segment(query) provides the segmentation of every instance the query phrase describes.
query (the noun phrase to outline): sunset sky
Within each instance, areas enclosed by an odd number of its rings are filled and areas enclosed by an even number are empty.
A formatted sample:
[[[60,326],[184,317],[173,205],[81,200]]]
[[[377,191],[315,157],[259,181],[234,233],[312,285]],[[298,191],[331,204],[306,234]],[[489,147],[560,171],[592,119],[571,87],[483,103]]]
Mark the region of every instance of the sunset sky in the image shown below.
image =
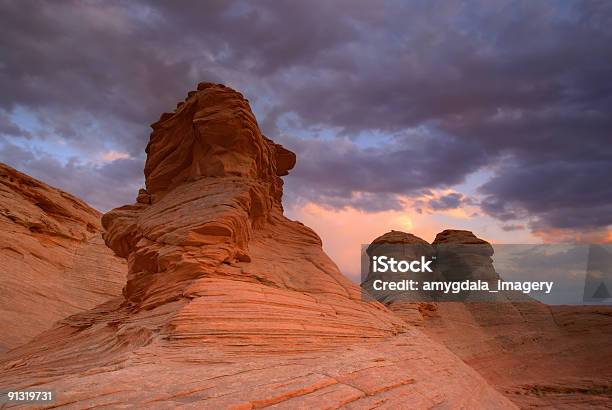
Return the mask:
[[[348,276],[357,275],[360,245],[391,229],[409,231],[430,241],[443,228],[468,229],[493,242],[508,243],[612,241],[612,2],[550,1],[507,2],[503,1],[339,1],[208,1],[204,2],[74,1],[0,1],[0,161],[80,197],[102,212],[133,201],[143,181],[144,148],[150,131],[148,127],[163,111],[171,111],[199,81],[222,82],[243,92],[250,101],[264,134],[298,153],[298,165],[285,180],[285,207],[288,215],[312,227],[323,238],[325,248]]]

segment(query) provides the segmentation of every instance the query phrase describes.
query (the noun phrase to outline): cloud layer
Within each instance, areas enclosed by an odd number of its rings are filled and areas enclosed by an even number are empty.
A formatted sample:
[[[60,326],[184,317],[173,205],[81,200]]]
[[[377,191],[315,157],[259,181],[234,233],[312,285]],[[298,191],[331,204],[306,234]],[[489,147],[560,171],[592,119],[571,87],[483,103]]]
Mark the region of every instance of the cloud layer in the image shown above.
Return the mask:
[[[429,190],[453,188],[478,170],[487,170],[491,177],[477,191],[483,212],[514,228],[526,224],[533,230],[601,230],[612,223],[612,189],[606,181],[612,173],[612,52],[612,6],[609,2],[557,1],[378,2],[344,0],[301,2],[182,1],[179,8],[174,2],[21,1],[0,3],[0,160],[77,194],[102,210],[131,201],[142,178],[143,150],[148,137],[148,124],[175,105],[199,81],[221,81],[242,90],[251,101],[266,134],[298,152],[298,166],[288,179],[288,201],[311,201],[335,208],[350,206],[367,211],[399,209],[401,196],[418,196]],[[429,200],[428,206],[432,211],[459,208],[471,193],[461,193]]]

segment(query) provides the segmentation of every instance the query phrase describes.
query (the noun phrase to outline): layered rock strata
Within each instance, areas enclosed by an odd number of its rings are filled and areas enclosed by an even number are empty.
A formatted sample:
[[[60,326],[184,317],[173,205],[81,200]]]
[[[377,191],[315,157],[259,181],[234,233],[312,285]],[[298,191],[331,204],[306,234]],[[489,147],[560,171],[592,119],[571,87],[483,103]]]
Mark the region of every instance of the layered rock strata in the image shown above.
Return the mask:
[[[322,250],[320,238],[309,228],[282,215],[282,178],[295,164],[295,154],[263,136],[244,96],[222,85],[203,83],[170,113],[165,114],[155,123],[147,149],[146,188],[138,192],[137,203],[112,210],[103,217],[106,244],[128,261],[129,270],[122,296],[85,313],[72,316],[31,343],[0,358],[0,385],[50,387],[58,391],[58,404],[76,408],[138,404],[149,408],[186,407],[203,408],[346,408],[450,406],[457,407],[513,408],[513,404],[487,384],[481,376],[419,330],[412,328],[378,302],[362,300],[359,288],[348,281]]]
[[[21,345],[39,333],[52,327],[56,321],[75,313],[86,310],[119,295],[125,282],[127,268],[124,260],[115,256],[105,245],[101,236],[100,213],[72,195],[51,187],[0,162],[0,330],[0,352]]]

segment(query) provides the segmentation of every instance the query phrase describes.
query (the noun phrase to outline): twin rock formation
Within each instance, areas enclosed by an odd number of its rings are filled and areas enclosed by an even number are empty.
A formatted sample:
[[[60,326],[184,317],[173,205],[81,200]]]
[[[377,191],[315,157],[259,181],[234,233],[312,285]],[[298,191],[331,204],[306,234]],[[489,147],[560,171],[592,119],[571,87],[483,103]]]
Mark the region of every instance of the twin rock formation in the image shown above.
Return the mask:
[[[492,384],[465,362],[482,359],[482,349],[466,349],[467,341],[455,345],[436,333],[428,323],[422,313],[419,326],[377,301],[363,301],[359,287],[349,282],[323,251],[319,237],[310,229],[282,215],[282,179],[296,163],[294,154],[263,136],[244,96],[222,85],[201,83],[173,113],[164,114],[152,127],[145,168],[146,188],[139,192],[136,203],[115,209],[103,216],[104,241],[117,255],[127,260],[127,276],[122,294],[90,310],[69,316],[30,342],[0,356],[0,386],[50,388],[58,392],[56,404],[76,408],[137,403],[148,408],[191,407],[250,409],[268,407],[302,408],[449,407],[515,408],[513,392],[499,391],[502,382]],[[441,308],[431,305],[432,318]]]
[[[400,317],[446,347],[486,378],[488,382],[522,408],[539,407],[568,408],[609,408],[612,402],[612,309],[608,306],[551,306],[545,305],[519,292],[507,291],[498,293],[490,299],[479,296],[458,301],[446,298],[441,302],[426,300],[410,300],[414,292],[404,298],[396,292],[392,294],[377,293],[379,300]],[[446,230],[437,235],[432,244],[409,233],[391,231],[374,240],[368,249],[370,255],[404,249],[416,258],[421,255],[436,255],[439,262],[432,275],[439,275],[438,280],[460,281],[467,278],[461,276],[467,273],[472,281],[480,280],[489,282],[494,289],[500,276],[495,272],[492,257],[494,250],[491,245],[468,231]],[[380,276],[369,274],[366,283]],[[384,246],[405,244],[405,248]]]

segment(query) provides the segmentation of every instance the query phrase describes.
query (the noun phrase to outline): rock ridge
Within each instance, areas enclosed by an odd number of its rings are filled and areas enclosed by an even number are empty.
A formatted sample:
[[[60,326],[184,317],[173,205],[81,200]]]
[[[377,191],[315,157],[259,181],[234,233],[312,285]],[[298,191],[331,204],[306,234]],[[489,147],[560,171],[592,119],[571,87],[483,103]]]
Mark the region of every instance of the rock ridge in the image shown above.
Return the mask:
[[[87,310],[120,294],[125,280],[126,268],[125,261],[114,256],[104,243],[101,236],[100,213],[77,198],[63,191],[51,187],[0,162],[0,328],[0,352],[21,345],[34,336],[52,327],[55,322],[69,315]]]

